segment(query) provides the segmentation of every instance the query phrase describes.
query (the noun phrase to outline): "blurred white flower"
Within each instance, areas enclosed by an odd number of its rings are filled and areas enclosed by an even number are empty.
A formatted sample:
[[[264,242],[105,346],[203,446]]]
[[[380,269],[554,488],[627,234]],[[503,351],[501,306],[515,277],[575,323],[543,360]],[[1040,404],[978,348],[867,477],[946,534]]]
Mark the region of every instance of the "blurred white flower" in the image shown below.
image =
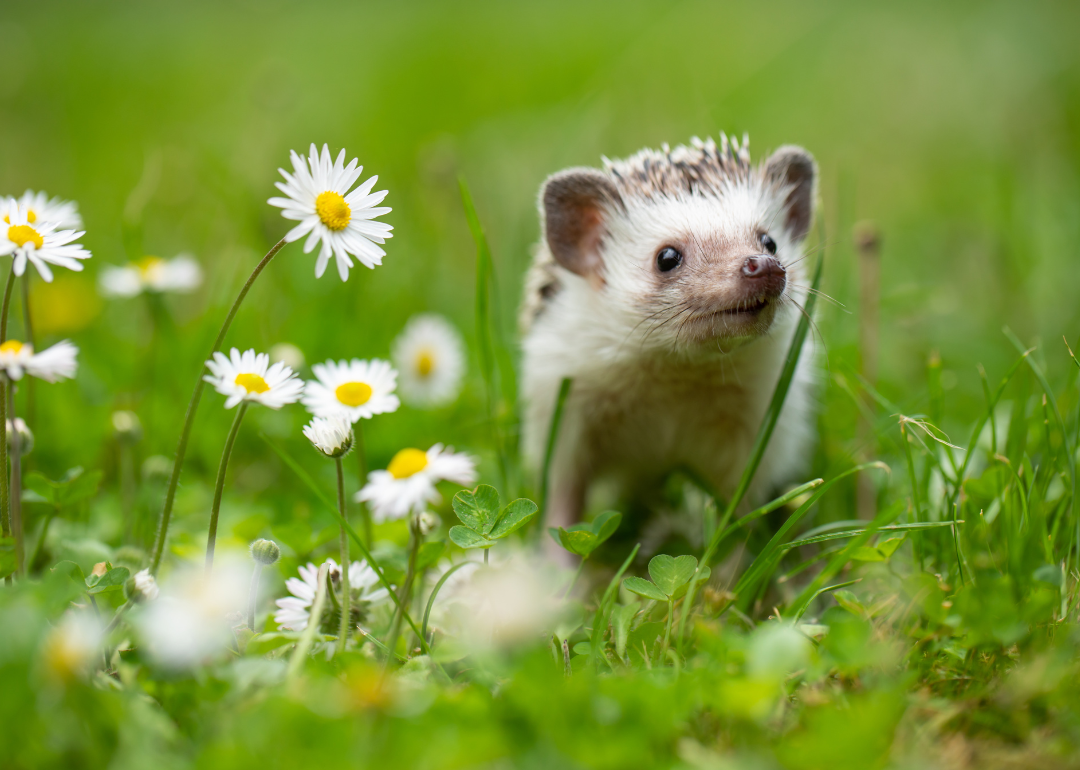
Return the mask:
[[[373,520],[377,522],[402,518],[412,513],[421,514],[428,504],[436,504],[442,499],[435,486],[439,481],[448,480],[465,486],[476,481],[475,460],[470,456],[436,444],[426,452],[413,448],[403,449],[394,456],[387,469],[369,472],[368,482],[355,496],[356,501],[370,503]]]
[[[26,373],[51,382],[72,377],[76,374],[78,347],[66,340],[56,344],[39,353],[34,353],[33,345],[10,339],[0,344],[0,372],[12,380],[20,380]]]
[[[305,566],[299,567],[299,578],[293,577],[286,580],[286,586],[291,595],[277,600],[276,604],[279,609],[273,618],[280,628],[297,631],[305,630],[310,620],[310,611],[318,586],[319,567],[310,562]],[[353,561],[349,567],[350,605],[354,613],[362,615],[373,606],[383,603],[390,597],[387,590],[381,587],[376,572],[364,561]],[[340,586],[340,567],[334,559],[328,558],[324,563],[330,565],[329,576],[335,586]]]
[[[280,362],[271,365],[267,353],[257,354],[252,348],[242,353],[236,348],[232,348],[229,357],[220,352],[215,352],[213,359],[205,363],[211,374],[204,377],[205,381],[213,385],[218,392],[228,397],[225,403],[225,409],[231,409],[243,401],[252,401],[274,409],[296,402],[303,391],[303,384],[288,366]]]
[[[442,316],[435,314],[421,314],[411,318],[393,344],[392,357],[401,375],[401,392],[406,402],[419,407],[434,407],[452,402],[459,395],[465,369],[464,345],[460,333]]]
[[[306,382],[302,401],[306,408],[316,416],[325,417],[338,413],[344,413],[352,423],[371,417],[376,414],[393,412],[399,407],[399,399],[393,392],[396,386],[397,373],[388,362],[377,359],[369,361],[354,359],[350,361],[330,361],[312,366],[312,371],[318,380]]]
[[[312,443],[315,448],[327,456],[333,458],[338,458],[344,455],[351,449],[354,439],[351,423],[343,413],[335,413],[328,417],[314,417],[310,423],[303,428],[303,434]]]
[[[133,578],[135,589],[143,600],[151,601],[157,598],[159,594],[159,589],[154,578],[149,569],[143,569],[135,574]]]
[[[301,349],[295,345],[283,342],[272,346],[269,352],[270,358],[272,363],[281,362],[288,366],[295,371],[302,369],[305,364],[305,357]]]
[[[42,660],[45,670],[52,676],[64,682],[85,675],[94,662],[100,659],[103,636],[103,625],[96,615],[87,610],[70,610],[63,615],[57,624],[49,631],[42,647]]]
[[[470,646],[476,648],[512,646],[544,638],[558,620],[561,606],[552,593],[552,586],[558,582],[552,574],[553,565],[527,559],[517,559],[500,566],[480,566],[463,580],[453,593],[455,600],[450,609],[457,633]]]
[[[57,224],[37,219],[32,224],[29,220],[29,212],[13,199],[8,199],[6,206],[6,226],[0,226],[0,256],[14,256],[13,268],[17,276],[24,274],[28,262],[32,264],[46,282],[51,282],[54,276],[48,264],[65,267],[74,271],[84,270],[80,260],[90,258],[90,252],[81,246],[72,243],[85,233],[75,230],[57,230]]]
[[[170,578],[157,599],[139,608],[134,620],[150,655],[162,665],[174,668],[185,668],[204,662],[225,650],[233,639],[232,628],[235,622],[229,618],[243,609],[246,594],[247,570],[233,564],[217,564],[212,575],[199,568],[192,568]]]
[[[49,199],[47,193],[28,190],[17,199],[6,199],[0,202],[0,209],[3,213],[3,221],[7,224],[11,223],[8,214],[8,209],[12,200],[16,201],[24,212],[29,224],[44,223],[50,223],[61,229],[80,229],[83,225],[75,202],[63,200],[57,197]]]
[[[353,256],[370,269],[380,264],[385,252],[379,245],[392,236],[391,226],[373,219],[391,211],[389,207],[377,207],[387,195],[387,191],[370,192],[378,179],[375,175],[350,192],[351,188],[363,171],[355,158],[345,167],[345,149],[332,161],[328,147],[325,143],[321,155],[312,143],[307,159],[294,152],[290,153],[294,173],[279,169],[286,182],[274,183],[287,197],[273,197],[267,203],[282,208],[282,217],[301,222],[286,234],[285,241],[292,242],[307,236],[303,251],[308,254],[321,242],[315,273],[317,278],[323,276],[331,256],[335,257],[339,275],[343,281],[347,279]]]
[[[99,286],[103,295],[111,297],[133,297],[145,292],[170,293],[187,293],[199,287],[204,279],[201,265],[190,255],[182,254],[172,259],[165,259],[154,256],[146,256],[125,266],[105,266],[99,277]]]

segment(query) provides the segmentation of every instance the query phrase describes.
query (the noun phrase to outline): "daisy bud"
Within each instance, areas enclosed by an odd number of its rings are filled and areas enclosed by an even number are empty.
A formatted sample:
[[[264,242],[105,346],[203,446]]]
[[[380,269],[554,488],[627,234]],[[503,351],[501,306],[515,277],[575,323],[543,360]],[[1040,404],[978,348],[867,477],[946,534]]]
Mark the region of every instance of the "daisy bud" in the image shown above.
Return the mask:
[[[282,343],[274,345],[269,352],[270,358],[272,362],[281,362],[293,370],[298,371],[303,368],[305,361],[304,355],[300,348],[290,343]]]
[[[13,425],[11,420],[6,420],[7,434],[7,441],[9,450],[14,450],[15,434],[17,431],[21,457],[26,455],[34,448],[34,436],[24,421],[20,418],[16,418]]]
[[[333,458],[339,458],[346,454],[352,447],[354,440],[354,434],[348,417],[340,413],[334,413],[327,417],[315,417],[303,430],[304,436],[309,439],[315,448],[327,456]]]
[[[259,565],[268,566],[277,562],[280,557],[280,548],[274,541],[266,539],[260,539],[253,542],[250,547],[252,557]]]
[[[124,586],[125,597],[134,602],[151,601],[157,598],[159,591],[155,578],[148,569],[143,569],[127,580]]]
[[[142,430],[140,421],[138,417],[134,412],[126,410],[119,410],[112,414],[111,419],[116,438],[120,443],[129,444],[134,444],[141,440],[142,436]]]
[[[418,527],[421,534],[425,537],[441,525],[441,518],[437,515],[433,513],[425,511],[418,516]]]

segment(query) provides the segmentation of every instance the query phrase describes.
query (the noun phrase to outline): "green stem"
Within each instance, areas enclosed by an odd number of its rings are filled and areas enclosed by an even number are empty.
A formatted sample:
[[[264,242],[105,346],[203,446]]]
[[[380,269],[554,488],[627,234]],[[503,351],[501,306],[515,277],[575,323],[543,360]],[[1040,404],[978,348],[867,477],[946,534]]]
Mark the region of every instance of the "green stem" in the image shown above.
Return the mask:
[[[248,406],[248,402],[243,401],[239,407],[229,432],[219,466],[215,487],[208,537],[206,555],[206,570],[208,574],[212,570],[220,506],[228,464],[240,426]]]
[[[318,571],[316,593],[311,610],[310,621],[302,634],[299,642],[290,659],[286,673],[286,679],[291,680],[298,674],[313,645],[315,635],[319,628],[318,618],[321,618],[326,601],[328,590],[328,565],[324,563]]]
[[[200,367],[196,385],[186,413],[162,511],[159,520],[150,572],[156,574],[159,568],[163,553],[180,474],[195,416],[205,384],[203,377],[204,362]],[[211,358],[219,349],[240,305],[255,281],[272,259],[286,245],[283,238],[261,260],[247,280],[230,309],[207,358]]]
[[[133,449],[128,440],[124,439],[119,442],[119,469],[122,517],[126,542],[133,542],[135,530],[134,520],[135,516],[134,508],[136,489],[136,482]]]
[[[30,291],[31,271],[25,271],[21,282],[22,294],[22,301],[25,342],[36,348],[36,342],[33,328],[30,301]],[[27,390],[27,415],[26,419],[27,425],[34,425],[36,412],[35,385],[33,378],[27,378],[26,386]]]
[[[11,535],[11,518],[9,494],[7,438],[6,432],[7,414],[7,393],[9,382],[6,374],[0,374],[0,533],[5,538]],[[0,308],[0,345],[7,340],[7,322],[12,290],[15,279],[14,262],[6,286],[2,308]],[[10,574],[5,581],[11,583]]]
[[[410,606],[410,597],[415,570],[417,556],[422,539],[417,521],[411,521],[410,526],[410,552],[406,575],[400,590],[397,612],[396,611],[387,645],[391,651],[395,651],[402,620],[402,616],[406,608]]]
[[[28,563],[30,570],[33,570],[41,557],[46,540],[48,530],[53,520],[58,514],[58,508],[56,513],[46,513],[33,555]]]
[[[255,618],[257,603],[257,597],[259,584],[263,567],[261,562],[255,560],[255,564],[249,592],[248,628],[254,633],[255,631]]]
[[[657,663],[662,663],[666,655],[669,645],[674,613],[674,599],[669,597],[668,602],[668,614],[665,629],[664,638]]]
[[[368,472],[362,430],[362,421],[358,421],[354,427],[354,449],[357,457],[359,489],[365,487]],[[373,524],[371,514],[366,503],[360,501],[359,505],[366,546],[370,549],[373,547]]]
[[[573,380],[566,376],[561,381],[549,427],[542,468],[540,499],[542,514],[540,521],[540,526],[536,527],[537,538],[541,537],[546,527],[546,516],[548,508],[548,495],[552,462],[564,411],[566,401],[569,395]]]
[[[21,503],[21,438],[15,425],[16,416],[14,395],[15,387],[13,383],[8,386],[8,415],[13,427],[10,465],[11,469],[10,492],[11,518],[12,531],[15,541],[17,569],[16,574],[21,577],[26,573],[24,536]]]
[[[585,564],[586,558],[582,556],[578,567],[574,574],[572,579],[563,595],[564,600],[565,599],[570,596],[571,593],[582,573]]]
[[[345,527],[346,515],[343,464],[339,456],[335,461],[337,474],[338,505],[343,521],[340,531],[340,555],[342,598],[341,603],[341,612],[337,648],[339,653],[344,651],[350,634],[351,608],[351,598],[349,580],[349,570],[350,562],[348,538]]]

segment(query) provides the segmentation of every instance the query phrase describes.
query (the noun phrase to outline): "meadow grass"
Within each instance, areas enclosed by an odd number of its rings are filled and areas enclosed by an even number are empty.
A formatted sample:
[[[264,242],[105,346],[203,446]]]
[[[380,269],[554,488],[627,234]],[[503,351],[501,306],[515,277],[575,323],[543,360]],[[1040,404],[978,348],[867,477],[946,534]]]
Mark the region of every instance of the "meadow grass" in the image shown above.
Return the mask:
[[[0,193],[40,187],[80,201],[94,258],[86,271],[13,293],[9,328],[48,344],[69,336],[81,346],[79,376],[71,383],[17,389],[14,404],[37,438],[23,465],[27,577],[0,588],[0,755],[5,766],[310,766],[682,768],[1071,767],[1078,765],[1080,524],[1076,472],[1080,427],[1076,250],[1080,196],[1080,72],[1074,7],[800,4],[747,7],[561,4],[532,8],[480,5],[465,23],[441,5],[232,8],[196,3],[182,10],[44,3],[0,12],[12,66],[0,86]],[[522,497],[544,506],[546,486],[519,459],[513,311],[536,227],[534,193],[547,172],[723,129],[749,132],[756,152],[793,140],[815,152],[824,176],[814,285],[829,295],[798,328],[823,348],[818,445],[807,478],[780,499],[735,516],[772,429],[767,419],[738,489],[728,500],[681,477],[665,490],[672,535],[645,549],[627,528],[606,543],[591,530],[576,535],[590,559],[573,593],[569,575],[550,577],[518,548],[549,537],[538,516],[486,548],[501,516]],[[227,420],[217,395],[186,401],[210,349],[296,343],[309,358],[384,357],[408,317],[424,309],[444,312],[469,339],[468,375],[460,398],[435,410],[405,408],[364,422],[361,462],[381,470],[402,447],[448,442],[479,457],[480,482],[497,489],[494,506],[453,504],[458,487],[444,484],[440,525],[413,544],[405,521],[377,523],[369,537],[356,504],[341,505],[336,464],[314,454],[301,435],[302,409],[252,410],[238,436],[220,499],[219,559],[264,536],[281,545],[282,559],[264,570],[253,625],[244,602],[220,650],[195,667],[166,667],[137,628],[152,602],[129,602],[123,579],[150,565],[164,590],[202,559]],[[395,232],[384,267],[314,280],[310,260],[292,243],[230,307],[245,278],[288,225],[264,204],[288,149],[314,140],[350,148],[390,192]],[[332,619],[296,633],[276,627],[271,610],[300,566],[338,554],[342,532],[388,593],[340,652],[340,605],[322,576],[314,599]],[[504,617],[499,645],[458,634],[451,608],[473,568],[447,530],[461,522],[504,577],[487,600],[536,610],[524,636]],[[193,250],[208,272],[203,290],[188,296],[103,300],[93,287],[99,263]],[[855,223],[870,217],[882,235],[879,289],[860,296]],[[66,643],[73,606],[98,616],[106,634],[89,652]],[[340,91],[362,28],[367,71]],[[121,434],[109,420],[118,408],[138,413],[143,435]],[[410,571],[422,588],[402,605],[397,592]],[[864,335],[868,302],[879,308],[879,335]],[[13,572],[13,540],[2,540],[0,566]],[[189,443],[184,467],[170,465],[178,438]],[[769,415],[778,416],[788,377],[781,377]],[[348,498],[360,484],[346,464]],[[538,592],[527,572],[551,581]]]

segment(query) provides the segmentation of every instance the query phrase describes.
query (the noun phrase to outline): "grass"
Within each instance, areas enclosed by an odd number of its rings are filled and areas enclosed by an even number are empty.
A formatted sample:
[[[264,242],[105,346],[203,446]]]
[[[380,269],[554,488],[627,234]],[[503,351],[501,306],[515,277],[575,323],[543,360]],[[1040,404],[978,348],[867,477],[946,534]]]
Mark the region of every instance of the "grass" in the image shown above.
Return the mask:
[[[0,86],[0,193],[38,187],[80,202],[94,254],[86,272],[30,284],[38,347],[69,337],[82,349],[77,380],[15,394],[37,440],[22,469],[30,577],[0,589],[0,729],[7,766],[230,766],[918,768],[1075,767],[1078,761],[1080,525],[1075,468],[1080,422],[1080,371],[1066,344],[1077,337],[1080,80],[1076,9],[1066,5],[814,4],[625,4],[616,15],[600,4],[371,7],[333,3],[165,8],[55,2],[0,10],[8,70]],[[219,560],[263,536],[281,544],[282,561],[265,570],[255,630],[241,622],[218,658],[191,670],[162,669],[133,626],[147,607],[129,606],[116,574],[91,575],[99,561],[132,572],[154,561],[154,532],[193,381],[238,288],[286,225],[264,202],[288,150],[316,141],[349,148],[389,191],[395,235],[383,268],[315,281],[311,257],[288,245],[252,288],[222,344],[261,349],[291,341],[314,360],[384,356],[407,318],[420,310],[446,313],[469,339],[469,376],[458,402],[431,412],[406,408],[364,423],[367,466],[384,469],[398,448],[446,442],[479,456],[481,481],[497,486],[504,500],[546,497],[518,460],[514,312],[536,227],[535,192],[548,172],[720,130],[750,133],[755,156],[788,141],[810,147],[822,167],[822,291],[859,311],[861,263],[850,234],[868,218],[882,235],[878,335],[860,335],[861,314],[819,302],[814,320],[828,355],[821,377],[818,448],[801,489],[740,519],[734,506],[680,480],[668,489],[680,532],[652,550],[616,537],[592,560],[578,591],[526,638],[491,648],[457,636],[445,614],[463,568],[409,605],[401,644],[386,648],[392,601],[370,615],[348,651],[328,659],[338,621],[291,635],[267,620],[298,566],[337,553],[334,465],[311,452],[300,435],[302,410],[252,410],[236,440],[221,506]],[[217,394],[207,394],[194,420],[159,577],[164,587],[202,559],[215,473],[228,427]],[[100,264],[187,250],[197,255],[209,276],[200,293],[153,302],[102,300],[93,287]],[[68,668],[57,630],[73,603],[117,622],[87,668]],[[352,549],[376,562],[381,583],[398,586],[407,568],[408,531],[401,521],[376,525],[373,547],[346,521]],[[440,526],[415,556],[428,585],[467,554],[446,544],[454,486],[445,487]],[[692,555],[715,573],[707,584],[659,585],[679,568],[649,563],[656,554]],[[111,430],[110,413],[123,407],[139,414],[144,435],[127,444]],[[510,603],[541,608],[545,595],[509,572]],[[536,523],[491,549],[492,562],[526,563],[509,541],[534,539]],[[24,334],[22,293],[14,292],[9,334]],[[627,578],[654,578],[655,598],[626,590]],[[10,542],[1,542],[0,565],[11,564]]]

